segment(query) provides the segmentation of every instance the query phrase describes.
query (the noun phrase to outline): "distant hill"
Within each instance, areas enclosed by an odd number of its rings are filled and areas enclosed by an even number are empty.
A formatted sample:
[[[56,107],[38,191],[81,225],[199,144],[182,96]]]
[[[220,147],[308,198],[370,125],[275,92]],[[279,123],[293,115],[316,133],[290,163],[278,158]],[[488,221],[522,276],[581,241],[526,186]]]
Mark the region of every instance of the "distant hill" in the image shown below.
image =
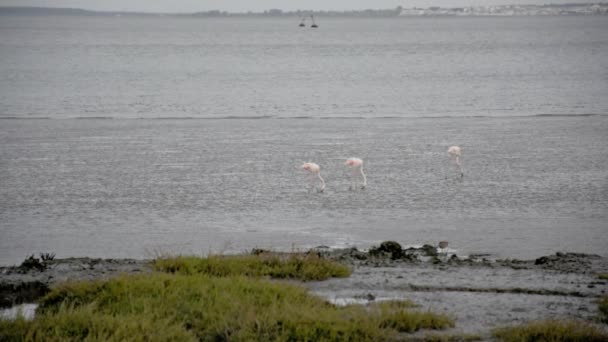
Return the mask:
[[[143,16],[157,16],[161,14],[130,12],[117,12],[95,11],[71,8],[34,7],[6,7],[0,6],[0,15],[21,15],[34,16],[55,15],[78,16],[113,16],[120,15]]]
[[[0,7],[0,15],[96,15],[100,14],[97,12],[71,8],[57,8],[35,7]]]

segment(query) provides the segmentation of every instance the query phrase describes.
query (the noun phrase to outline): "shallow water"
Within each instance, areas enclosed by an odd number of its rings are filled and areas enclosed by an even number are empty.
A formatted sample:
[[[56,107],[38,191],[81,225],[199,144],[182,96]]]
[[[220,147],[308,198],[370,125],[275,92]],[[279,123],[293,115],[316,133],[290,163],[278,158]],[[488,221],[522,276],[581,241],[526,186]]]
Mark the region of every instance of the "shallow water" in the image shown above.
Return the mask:
[[[124,118],[260,116],[289,117],[354,117],[501,116],[551,114],[606,114],[608,109],[608,22],[605,17],[419,18],[366,19],[319,18],[319,30],[298,28],[299,18],[230,18],[226,19],[157,17],[3,17],[0,23],[0,75],[4,81],[0,85],[0,117],[103,117]]]
[[[32,320],[35,316],[35,311],[38,306],[37,304],[29,303],[27,304],[22,304],[14,306],[10,308],[4,309],[0,309],[0,319],[5,320],[12,320],[17,318],[22,317],[27,320]]]
[[[0,261],[19,262],[27,252],[52,251],[59,256],[148,257],[157,252],[213,252],[242,251],[255,247],[286,249],[321,245],[365,247],[389,238],[409,245],[446,240],[460,253],[483,252],[505,257],[530,258],[563,250],[605,254],[608,195],[608,151],[604,148],[608,135],[608,116],[577,117],[366,119],[98,120],[3,120],[0,137],[3,174],[0,201],[2,224]],[[364,191],[348,191],[350,174],[343,164],[346,157],[356,155],[364,158],[369,185]],[[307,193],[307,176],[297,166],[310,159],[320,164],[328,186],[324,193]],[[456,140],[463,148],[464,179],[460,180],[444,150]]]
[[[243,251],[255,247],[290,249],[321,245],[366,247],[391,238],[405,244],[433,243],[446,239],[459,254],[491,253],[499,257],[529,258],[564,250],[604,254],[608,225],[608,80],[608,23],[604,17],[509,18],[324,19],[319,30],[301,30],[291,19],[228,19],[32,17],[4,17],[0,23],[0,78],[0,126],[0,264],[18,263],[31,253],[54,252],[57,256],[148,257],[164,252],[198,253]],[[349,174],[342,161],[353,155],[364,159],[369,185],[364,191],[348,191]],[[297,168],[304,160],[319,163],[328,186],[324,194],[306,193],[307,177]],[[445,152],[453,143],[462,146],[465,177],[459,182]]]

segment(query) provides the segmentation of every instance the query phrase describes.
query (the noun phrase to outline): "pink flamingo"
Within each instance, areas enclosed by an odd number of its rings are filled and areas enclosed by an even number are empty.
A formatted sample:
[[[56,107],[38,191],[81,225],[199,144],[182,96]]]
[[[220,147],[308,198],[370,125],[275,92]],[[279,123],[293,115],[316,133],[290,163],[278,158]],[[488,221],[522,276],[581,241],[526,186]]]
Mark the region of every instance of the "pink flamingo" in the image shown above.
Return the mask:
[[[462,166],[460,160],[462,149],[458,146],[451,146],[447,151],[448,155],[449,154],[450,158],[454,164],[458,169],[460,173],[460,175],[461,179],[464,175]]]
[[[314,181],[315,183],[315,176],[319,179],[321,184],[319,190],[318,188],[318,192],[323,192],[325,188],[325,182],[323,178],[321,177],[320,172],[320,167],[317,163],[307,162],[302,164],[301,168],[309,172],[310,176],[310,189],[314,188],[315,186]]]
[[[363,182],[361,186],[361,189],[365,189],[366,185],[367,185],[366,176],[362,169],[363,167],[363,163],[362,159],[358,158],[348,158],[344,164],[350,167],[351,167],[352,171],[352,185],[348,189],[352,190],[356,189],[357,180],[356,179],[359,173],[363,177]]]

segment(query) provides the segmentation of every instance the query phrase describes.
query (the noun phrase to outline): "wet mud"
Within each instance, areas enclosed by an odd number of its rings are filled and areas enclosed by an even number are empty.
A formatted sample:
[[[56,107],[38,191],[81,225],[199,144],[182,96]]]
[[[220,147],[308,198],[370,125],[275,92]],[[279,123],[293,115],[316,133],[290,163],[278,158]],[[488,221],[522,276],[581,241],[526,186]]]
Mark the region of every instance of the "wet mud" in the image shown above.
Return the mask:
[[[461,257],[449,252],[444,253],[430,245],[402,250],[388,250],[380,246],[366,253],[355,249],[339,250],[318,249],[322,255],[347,263],[353,267],[353,274],[347,279],[333,279],[305,284],[311,291],[337,304],[360,303],[393,299],[409,299],[421,305],[421,309],[450,314],[456,319],[456,327],[449,331],[455,333],[473,333],[489,339],[491,328],[542,319],[579,319],[595,322],[599,314],[597,304],[600,297],[608,295],[608,281],[600,279],[597,275],[608,272],[608,259],[595,255],[576,253],[560,253],[531,260],[507,260],[493,259],[491,255],[476,255]]]

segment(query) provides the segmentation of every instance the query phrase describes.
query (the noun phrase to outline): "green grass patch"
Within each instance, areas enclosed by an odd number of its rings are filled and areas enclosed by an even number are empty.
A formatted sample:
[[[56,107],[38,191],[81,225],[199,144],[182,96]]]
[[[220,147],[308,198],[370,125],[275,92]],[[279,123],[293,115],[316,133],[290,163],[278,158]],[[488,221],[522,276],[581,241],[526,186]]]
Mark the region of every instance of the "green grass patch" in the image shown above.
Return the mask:
[[[20,319],[0,322],[0,341],[86,340],[121,341],[125,340],[168,341],[384,341],[399,338],[399,332],[409,332],[421,329],[442,329],[455,325],[449,317],[428,312],[414,311],[412,302],[389,302],[366,306],[360,305],[336,306],[308,293],[303,287],[261,279],[238,276],[212,277],[205,275],[155,274],[124,276],[105,281],[67,283],[53,290],[41,300],[35,319],[31,321]]]
[[[375,314],[380,318],[380,327],[387,328],[402,332],[409,333],[423,329],[441,329],[455,326],[454,322],[449,316],[437,314],[430,312],[417,311],[407,310],[417,305],[409,301],[390,301],[371,304],[370,307]]]
[[[26,321],[22,316],[14,320],[8,320],[0,319],[0,341],[12,342],[13,341],[23,341],[28,331],[31,324],[30,322]]]
[[[600,300],[598,304],[598,309],[600,313],[600,320],[604,323],[608,323],[608,296],[603,296]]]
[[[509,342],[544,341],[593,342],[608,341],[608,335],[596,327],[588,323],[580,321],[569,321],[547,320],[543,321],[532,322],[517,326],[500,328],[496,329],[492,331],[493,336],[502,341]]]
[[[304,281],[323,280],[333,277],[348,277],[352,271],[346,266],[320,257],[314,253],[304,254],[288,253],[290,254],[264,253],[257,255],[245,255],[211,256],[205,258],[190,256],[183,256],[159,258],[154,261],[154,265],[157,270],[171,273],[189,275],[200,274],[221,277],[240,275],[254,277],[269,276],[275,278],[283,278],[296,279]]]
[[[597,274],[597,278],[604,280],[608,280],[608,273],[604,273],[600,274]]]

